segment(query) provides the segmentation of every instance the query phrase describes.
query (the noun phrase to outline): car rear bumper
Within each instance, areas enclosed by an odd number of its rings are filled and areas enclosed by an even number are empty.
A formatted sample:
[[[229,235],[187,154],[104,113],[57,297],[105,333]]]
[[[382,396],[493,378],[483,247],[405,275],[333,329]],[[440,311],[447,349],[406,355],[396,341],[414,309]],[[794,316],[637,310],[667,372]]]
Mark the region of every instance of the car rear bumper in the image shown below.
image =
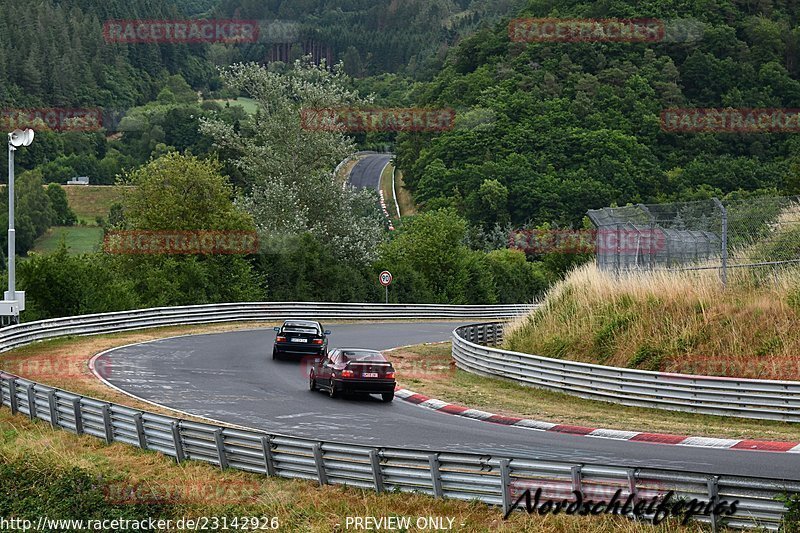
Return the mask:
[[[337,391],[359,393],[385,393],[394,391],[397,383],[393,380],[387,380],[371,379],[367,380],[351,379],[341,380],[343,379],[335,379],[332,384]]]
[[[325,346],[323,345],[318,345],[295,343],[275,343],[274,348],[277,353],[284,354],[313,355],[318,355],[324,352]]]

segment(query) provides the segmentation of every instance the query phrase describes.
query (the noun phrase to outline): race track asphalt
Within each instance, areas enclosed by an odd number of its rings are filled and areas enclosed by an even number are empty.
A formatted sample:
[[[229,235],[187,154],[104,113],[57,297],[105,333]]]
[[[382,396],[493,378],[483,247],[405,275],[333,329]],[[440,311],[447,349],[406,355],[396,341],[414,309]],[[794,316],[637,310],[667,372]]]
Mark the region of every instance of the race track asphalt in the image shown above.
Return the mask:
[[[348,180],[352,186],[360,188],[371,188],[376,190],[380,190],[380,176],[382,171],[386,165],[394,156],[393,154],[371,154],[365,156],[357,162],[351,171]]]
[[[800,454],[746,451],[629,442],[531,430],[488,423],[429,410],[400,400],[385,405],[376,397],[330,399],[325,393],[308,391],[306,367],[296,361],[272,361],[271,356],[274,331],[262,329],[178,337],[117,348],[107,353],[108,382],[138,397],[196,415],[284,434],[368,445],[471,452],[587,463],[612,463],[635,467],[659,467],[718,474],[734,474],[800,480]],[[448,340],[457,322],[387,322],[364,324],[323,324],[332,331],[330,347],[349,346],[383,349],[417,343]]]

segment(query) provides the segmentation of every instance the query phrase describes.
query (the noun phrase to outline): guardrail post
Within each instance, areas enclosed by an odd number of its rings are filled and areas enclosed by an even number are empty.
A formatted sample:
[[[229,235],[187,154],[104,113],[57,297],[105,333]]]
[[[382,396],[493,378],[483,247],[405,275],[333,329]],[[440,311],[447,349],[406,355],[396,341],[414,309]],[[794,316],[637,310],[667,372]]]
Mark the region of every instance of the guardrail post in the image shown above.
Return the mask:
[[[50,418],[51,427],[55,428],[59,426],[58,413],[57,401],[55,393],[55,390],[49,390],[47,393],[48,402]]]
[[[717,501],[718,496],[718,486],[719,476],[712,476],[707,479],[707,485],[709,498],[709,502]],[[713,507],[710,516],[711,525],[712,529],[712,533],[716,533],[717,531],[718,515],[714,511]]]
[[[181,437],[180,430],[179,421],[174,421],[171,426],[173,439],[176,455],[176,462],[179,464],[185,460],[185,456]]]
[[[582,491],[582,484],[581,477],[582,465],[576,465],[571,467],[571,475],[572,491]]]
[[[438,454],[429,454],[429,463],[431,474],[433,494],[435,498],[439,499],[443,498],[443,489],[440,471]]]
[[[37,415],[36,401],[35,390],[35,386],[33,383],[29,383],[26,387],[27,393],[29,416],[31,420],[35,419]]]
[[[10,407],[12,415],[18,414],[18,400],[16,394],[16,378],[13,377],[6,380],[9,388],[9,395]]]
[[[76,430],[76,435],[80,435],[84,434],[83,427],[81,408],[81,398],[76,398],[72,400],[72,401]]]
[[[510,463],[509,459],[502,459],[499,461],[500,467],[500,472],[502,496],[502,508],[504,517],[508,513],[512,506],[511,495],[511,486]]]
[[[380,493],[384,492],[384,487],[383,478],[378,450],[374,449],[369,451],[369,456],[372,469],[376,493]]]
[[[146,450],[148,446],[147,443],[146,435],[142,413],[136,413],[133,417],[136,429],[140,449]]]
[[[264,455],[265,466],[267,475],[270,476],[276,476],[276,473],[273,460],[272,451],[271,436],[264,436],[259,440],[261,440],[262,448]]]
[[[110,404],[105,404],[102,408],[102,415],[105,433],[105,439],[107,444],[111,444],[113,441],[113,431],[111,415],[111,408]]]
[[[635,468],[633,469],[627,469],[626,474],[627,472],[628,489],[630,495],[636,494],[636,485],[638,474],[639,468]],[[636,521],[637,517],[631,513],[628,516]],[[632,498],[632,501],[635,505],[635,502]]]
[[[220,468],[224,470],[224,469],[228,468],[228,464],[227,457],[225,451],[224,442],[223,431],[221,428],[214,431],[214,438],[217,449]]]
[[[325,469],[321,443],[315,443],[312,448],[319,482],[320,486],[328,484],[327,475]]]

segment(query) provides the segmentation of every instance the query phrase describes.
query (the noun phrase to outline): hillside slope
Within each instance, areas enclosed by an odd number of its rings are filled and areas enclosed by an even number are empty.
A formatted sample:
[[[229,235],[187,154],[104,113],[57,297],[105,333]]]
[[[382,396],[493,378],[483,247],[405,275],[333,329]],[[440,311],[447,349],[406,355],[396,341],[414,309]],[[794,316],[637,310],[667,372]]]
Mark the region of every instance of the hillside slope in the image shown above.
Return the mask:
[[[800,380],[800,271],[796,268],[785,270],[773,277],[771,272],[753,272],[743,269],[732,271],[728,289],[724,289],[716,271],[638,273],[619,277],[601,272],[593,265],[585,265],[571,274],[548,293],[542,308],[514,324],[506,336],[505,347],[521,352],[609,365],[670,372],[772,379]]]
[[[786,194],[799,193],[797,136],[789,133],[677,133],[661,129],[661,112],[673,108],[797,108],[800,104],[800,33],[797,4],[784,2],[678,2],[602,2],[531,0],[518,17],[603,18],[657,18],[669,29],[663,41],[647,43],[615,42],[511,42],[508,23],[463,39],[449,55],[443,69],[421,93],[419,105],[458,109],[456,129],[434,135],[404,135],[397,148],[398,162],[416,199],[429,208],[452,205],[473,222],[484,225],[560,223],[579,227],[587,209],[668,200],[704,199],[737,191],[778,190]]]

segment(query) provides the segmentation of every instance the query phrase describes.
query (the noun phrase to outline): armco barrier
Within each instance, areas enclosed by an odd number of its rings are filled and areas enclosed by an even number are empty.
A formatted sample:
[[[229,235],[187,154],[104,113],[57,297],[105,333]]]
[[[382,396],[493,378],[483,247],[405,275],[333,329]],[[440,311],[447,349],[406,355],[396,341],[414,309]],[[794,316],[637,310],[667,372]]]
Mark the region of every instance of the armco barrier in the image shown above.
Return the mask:
[[[502,342],[503,323],[485,323],[460,327],[454,331],[452,354],[458,368],[477,374],[508,379],[527,385],[554,390],[581,397],[627,405],[707,414],[792,422],[800,422],[800,382],[712,377],[654,372],[597,365],[566,360],[555,359],[494,348]]]
[[[776,531],[786,508],[776,498],[778,494],[800,492],[800,482],[751,477],[721,476],[666,469],[628,468],[618,465],[583,464],[442,451],[414,450],[329,442],[184,420],[89,398],[0,372],[0,404],[15,413],[44,421],[57,428],[159,452],[180,461],[191,460],[272,476],[312,480],[322,484],[338,484],[382,491],[420,492],[439,498],[478,500],[508,510],[523,489],[542,487],[545,494],[554,498],[574,490],[582,490],[587,497],[609,499],[619,488],[623,502],[633,490],[646,499],[675,490],[675,498],[739,501],[736,513],[731,516],[700,516],[698,520],[742,529],[756,527]],[[0,351],[40,340],[68,335],[86,335],[170,325],[243,320],[267,320],[295,316],[374,319],[406,317],[417,318],[465,317],[508,316],[529,311],[527,306],[510,308],[488,307],[477,309],[452,306],[388,306],[361,304],[231,304],[143,310],[50,320],[8,327],[0,332]],[[494,342],[497,328],[475,328],[465,335]],[[469,342],[457,337],[457,343]]]

